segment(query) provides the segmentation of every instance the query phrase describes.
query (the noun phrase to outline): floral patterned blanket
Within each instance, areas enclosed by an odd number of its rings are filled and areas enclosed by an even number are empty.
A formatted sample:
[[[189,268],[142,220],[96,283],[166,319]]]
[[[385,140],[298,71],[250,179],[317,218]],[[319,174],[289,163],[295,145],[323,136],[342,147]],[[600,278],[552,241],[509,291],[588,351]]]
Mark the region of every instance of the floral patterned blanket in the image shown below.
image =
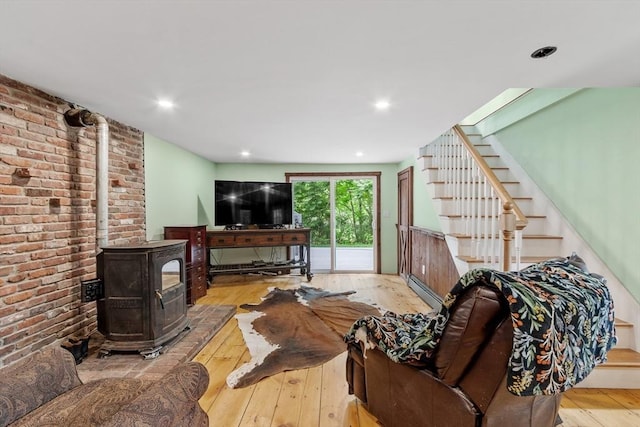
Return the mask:
[[[509,304],[514,331],[512,353],[509,360],[507,385],[510,392],[521,396],[559,393],[569,389],[586,377],[596,365],[605,362],[607,353],[616,344],[613,304],[604,278],[589,274],[565,259],[554,259],[530,266],[518,272],[503,272],[486,269],[475,269],[463,275],[445,298],[440,310],[425,314],[396,314],[389,311],[382,316],[365,316],[356,321],[345,337],[346,342],[363,342],[370,348],[377,347],[393,360],[402,363],[428,363],[438,345],[449,316],[449,310],[464,290],[472,286],[485,285],[500,289]]]

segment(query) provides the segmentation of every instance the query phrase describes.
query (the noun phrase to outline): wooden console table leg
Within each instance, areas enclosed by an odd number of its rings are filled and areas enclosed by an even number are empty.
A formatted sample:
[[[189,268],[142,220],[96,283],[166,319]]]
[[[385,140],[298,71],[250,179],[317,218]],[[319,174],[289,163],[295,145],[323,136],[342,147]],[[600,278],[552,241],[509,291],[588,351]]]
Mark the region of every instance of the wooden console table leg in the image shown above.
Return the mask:
[[[305,244],[307,245],[301,245],[300,250],[300,251],[302,255],[306,249],[306,257],[305,261],[306,267],[306,273],[307,281],[309,282],[313,279],[313,274],[311,272],[311,264],[310,247],[310,243]]]

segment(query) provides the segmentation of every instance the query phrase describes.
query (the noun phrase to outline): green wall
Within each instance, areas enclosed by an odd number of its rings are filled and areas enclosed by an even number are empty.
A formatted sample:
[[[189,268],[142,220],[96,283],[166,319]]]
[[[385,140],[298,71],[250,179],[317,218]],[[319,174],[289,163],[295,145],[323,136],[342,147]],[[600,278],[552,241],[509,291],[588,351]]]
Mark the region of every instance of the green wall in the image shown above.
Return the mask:
[[[333,165],[325,164],[256,164],[244,163],[224,164],[216,165],[216,179],[225,180],[285,181],[285,173],[306,172],[381,172],[380,180],[381,196],[380,206],[381,216],[381,272],[389,274],[397,273],[396,231],[395,226],[397,219],[397,180],[398,164],[337,164]],[[213,181],[211,181],[211,187],[213,192]]]
[[[146,208],[147,240],[163,239],[163,227],[167,225],[211,225],[213,221],[213,181],[215,177],[216,167],[214,163],[155,137],[145,133],[144,140],[145,186]]]
[[[527,93],[507,106],[499,109],[498,113],[491,114],[475,126],[481,134],[486,136],[495,133],[528,116],[548,107],[581,90],[574,88],[561,88],[549,90],[531,90]]]
[[[559,209],[576,230],[594,250],[636,299],[640,301],[640,269],[635,265],[640,257],[640,198],[638,194],[640,187],[640,173],[638,166],[640,154],[640,88],[583,89],[526,117],[521,117],[522,106],[515,105],[496,113],[495,122],[515,122],[496,133],[497,138]],[[548,97],[555,89],[539,89],[529,101],[524,97],[521,102],[536,102],[541,97]]]
[[[212,229],[214,222],[213,202],[214,179],[229,180],[245,180],[284,181],[286,172],[381,172],[380,182],[381,190],[381,272],[391,274],[396,274],[396,233],[395,228],[397,213],[396,180],[398,169],[398,164],[360,164],[342,165],[290,164],[255,164],[247,163],[225,164],[216,164],[151,135],[145,133],[145,162],[147,239],[154,240],[163,238],[163,226],[170,225],[204,224]]]
[[[640,300],[640,271],[634,265],[640,254],[640,229],[638,225],[640,173],[636,167],[640,152],[640,88],[617,88],[613,89],[539,89],[492,115],[482,130],[492,132],[559,209],[567,219],[635,297]],[[427,192],[420,159],[410,158],[399,164],[329,165],[301,164],[216,164],[147,134],[145,138],[145,166],[147,221],[147,239],[161,239],[163,225],[184,224],[213,224],[213,183],[215,179],[242,180],[285,180],[285,172],[381,172],[381,268],[383,273],[396,273],[397,172],[414,165],[414,225],[441,231],[439,220]]]

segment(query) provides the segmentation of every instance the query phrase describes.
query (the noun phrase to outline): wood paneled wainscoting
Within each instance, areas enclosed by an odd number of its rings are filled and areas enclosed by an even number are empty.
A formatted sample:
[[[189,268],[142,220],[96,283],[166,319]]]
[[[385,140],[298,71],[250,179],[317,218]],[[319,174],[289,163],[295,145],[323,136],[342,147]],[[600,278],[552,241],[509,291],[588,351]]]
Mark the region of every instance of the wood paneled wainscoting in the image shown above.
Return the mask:
[[[450,290],[460,277],[450,253],[443,233],[422,228],[415,226],[411,226],[409,232],[409,239],[411,247],[411,256],[409,272],[407,280],[409,286],[426,302],[433,307],[437,307],[441,302],[444,296]]]

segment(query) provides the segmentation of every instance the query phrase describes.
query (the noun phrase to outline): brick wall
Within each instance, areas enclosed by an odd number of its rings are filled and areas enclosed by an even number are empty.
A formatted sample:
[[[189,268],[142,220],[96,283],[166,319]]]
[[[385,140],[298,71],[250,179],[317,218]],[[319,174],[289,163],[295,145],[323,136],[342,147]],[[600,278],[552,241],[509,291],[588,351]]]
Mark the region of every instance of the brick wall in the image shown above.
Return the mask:
[[[95,127],[71,128],[66,125],[62,114],[70,108],[67,102],[0,75],[0,366],[13,362],[46,345],[63,341],[67,336],[91,334],[96,328],[96,303],[80,303],[80,281],[95,277],[95,160],[96,136]],[[140,131],[108,119],[109,126],[109,244],[117,244],[139,241],[145,238],[143,135]]]

